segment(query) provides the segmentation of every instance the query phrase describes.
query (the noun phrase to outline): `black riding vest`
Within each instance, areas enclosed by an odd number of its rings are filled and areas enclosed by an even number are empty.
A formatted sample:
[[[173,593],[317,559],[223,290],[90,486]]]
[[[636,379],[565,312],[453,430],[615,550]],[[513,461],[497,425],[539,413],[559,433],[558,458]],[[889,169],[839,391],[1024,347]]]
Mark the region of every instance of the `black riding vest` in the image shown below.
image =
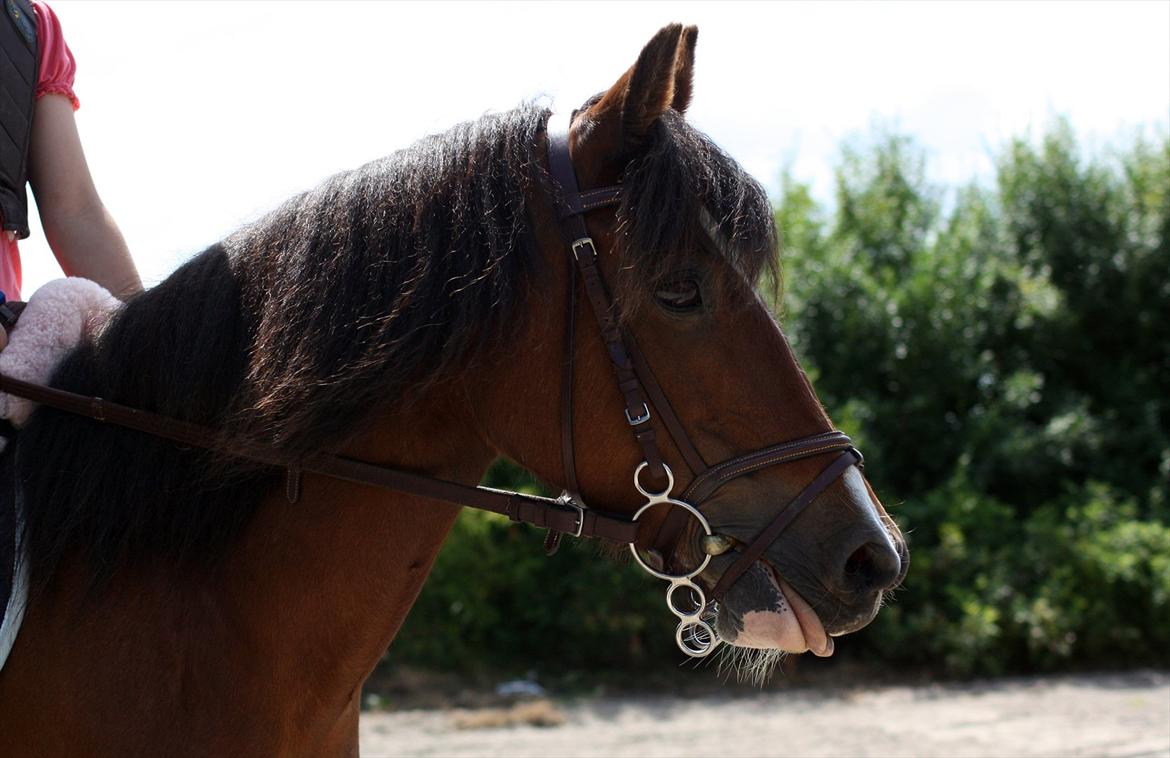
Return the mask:
[[[29,0],[3,0],[5,18],[0,21],[0,215],[3,229],[15,231],[20,239],[28,236],[28,202],[26,193],[28,148],[31,134],[39,61],[35,13]]]

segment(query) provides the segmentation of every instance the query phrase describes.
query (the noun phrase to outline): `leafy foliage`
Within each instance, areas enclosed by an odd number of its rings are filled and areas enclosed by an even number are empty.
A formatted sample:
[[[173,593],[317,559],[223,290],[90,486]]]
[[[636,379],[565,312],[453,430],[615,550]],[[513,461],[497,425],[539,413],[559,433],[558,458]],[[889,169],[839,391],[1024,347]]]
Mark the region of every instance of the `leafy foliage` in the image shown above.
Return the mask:
[[[849,150],[837,174],[837,216],[826,225],[801,185],[786,181],[777,219],[789,242],[786,319],[792,342],[815,371],[817,391],[845,429],[861,439],[870,462],[867,471],[879,492],[895,493],[900,502],[892,510],[911,536],[913,565],[905,588],[863,638],[871,658],[934,667],[956,674],[1005,672],[1086,663],[1165,661],[1170,635],[1167,480],[1170,473],[1170,338],[1165,317],[1170,295],[1170,139],[1155,147],[1141,140],[1113,159],[1086,159],[1066,124],[1060,124],[1037,145],[1018,139],[999,157],[996,192],[969,186],[956,193],[946,214],[940,191],[925,184],[922,155],[904,138],[883,136],[867,158]]]

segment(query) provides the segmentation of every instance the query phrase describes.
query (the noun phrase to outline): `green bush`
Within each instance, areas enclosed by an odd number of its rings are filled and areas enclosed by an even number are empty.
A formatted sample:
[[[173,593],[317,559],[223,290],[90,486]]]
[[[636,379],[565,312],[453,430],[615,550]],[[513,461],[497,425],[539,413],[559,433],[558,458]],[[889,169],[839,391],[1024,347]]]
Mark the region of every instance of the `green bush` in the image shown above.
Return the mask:
[[[894,514],[911,535],[913,564],[906,586],[860,640],[869,660],[918,665],[953,674],[992,673],[1111,663],[1167,662],[1167,481],[1170,474],[1170,342],[1165,315],[1170,296],[1170,139],[1156,147],[1140,139],[1113,157],[1086,158],[1066,124],[1060,124],[1037,145],[1018,139],[999,157],[996,192],[968,186],[948,198],[925,182],[922,155],[903,137],[879,137],[868,154],[850,149],[837,175],[837,214],[829,224],[801,185],[786,181],[776,219],[790,244],[786,277],[785,323],[801,356],[815,371],[817,391],[845,429],[860,438],[870,462],[867,471],[880,493],[897,493]]]
[[[835,210],[828,213],[801,183],[785,179],[775,218],[786,244],[782,322],[827,408],[867,454],[867,474],[911,539],[913,562],[906,584],[872,626],[838,645],[840,657],[888,667],[915,666],[955,677],[1100,665],[1170,664],[1170,310],[1170,138],[1138,139],[1108,155],[1088,156],[1064,123],[1037,142],[1016,139],[998,157],[996,186],[945,191],[926,182],[924,153],[905,137],[887,135],[846,149],[838,171]],[[388,660],[471,671],[484,666],[577,668],[589,672],[677,664],[660,585],[629,566],[598,559],[595,549],[570,548],[547,560],[540,549],[540,534],[482,514],[464,513]],[[514,466],[500,464],[489,477],[498,486],[538,486]]]
[[[899,520],[912,531],[913,561],[908,581],[871,627],[862,632],[852,652],[861,657],[936,671],[950,675],[998,674],[1090,666],[1123,666],[1167,663],[1170,633],[1170,525],[1139,519],[1137,504],[1105,486],[1094,482],[1021,518],[1013,507],[976,492],[961,473],[955,480],[899,507]]]

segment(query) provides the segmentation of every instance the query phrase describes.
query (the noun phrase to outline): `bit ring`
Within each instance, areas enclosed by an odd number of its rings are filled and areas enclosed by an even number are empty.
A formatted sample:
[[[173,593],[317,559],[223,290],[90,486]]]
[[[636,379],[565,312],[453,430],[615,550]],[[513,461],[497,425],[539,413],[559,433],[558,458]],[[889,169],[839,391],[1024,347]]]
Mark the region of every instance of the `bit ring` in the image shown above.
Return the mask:
[[[711,626],[704,621],[696,619],[688,621],[680,622],[676,630],[676,641],[681,650],[692,658],[704,658],[718,646],[720,640]]]

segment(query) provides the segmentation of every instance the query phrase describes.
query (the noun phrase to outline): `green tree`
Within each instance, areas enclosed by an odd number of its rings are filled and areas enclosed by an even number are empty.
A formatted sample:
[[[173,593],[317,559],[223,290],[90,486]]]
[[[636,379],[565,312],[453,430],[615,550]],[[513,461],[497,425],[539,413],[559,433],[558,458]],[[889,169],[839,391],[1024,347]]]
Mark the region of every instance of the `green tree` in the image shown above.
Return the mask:
[[[829,225],[803,185],[785,181],[776,220],[788,234],[785,325],[815,376],[818,391],[843,427],[862,441],[877,488],[902,502],[894,510],[912,536],[914,563],[906,588],[865,635],[865,652],[892,661],[944,666],[951,673],[992,673],[1083,662],[1163,660],[1170,633],[1165,565],[1170,438],[1166,388],[1170,385],[1170,338],[1165,319],[1170,283],[1170,140],[1136,142],[1113,156],[1087,158],[1063,122],[1037,143],[1017,139],[1000,155],[995,189],[963,188],[943,214],[940,192],[925,182],[922,154],[906,138],[882,136],[868,154],[849,149],[837,174],[837,213]]]

